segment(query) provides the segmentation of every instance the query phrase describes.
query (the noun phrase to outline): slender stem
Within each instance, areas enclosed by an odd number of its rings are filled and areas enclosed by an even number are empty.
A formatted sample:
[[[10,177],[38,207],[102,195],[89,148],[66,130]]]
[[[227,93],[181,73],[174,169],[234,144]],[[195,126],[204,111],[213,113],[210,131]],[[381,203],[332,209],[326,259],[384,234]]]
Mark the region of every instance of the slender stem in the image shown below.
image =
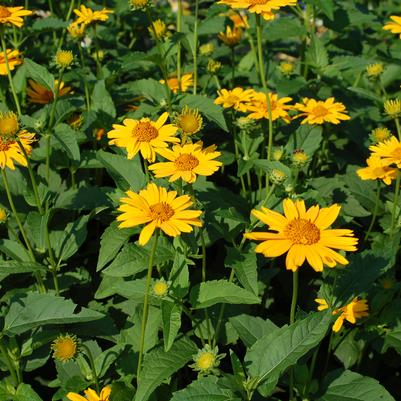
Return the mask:
[[[236,67],[235,60],[235,50],[233,45],[231,48],[231,65],[232,69],[231,74],[231,86],[233,90],[235,87],[235,71]]]
[[[59,40],[57,47],[57,51],[60,50],[62,46],[65,39],[65,34],[66,36],[67,29],[64,29]],[[65,21],[68,21],[70,18],[75,4],[75,0],[71,0],[70,3],[70,5],[66,16]]]
[[[85,353],[88,358],[90,366],[95,384],[97,393],[100,394],[100,390],[99,379],[96,371],[96,367],[92,353],[90,349],[84,344],[81,345],[81,346],[85,351]]]
[[[9,371],[13,380],[17,386],[20,384],[20,381],[15,368],[14,364],[11,359],[8,352],[8,348],[6,346],[3,341],[3,338],[0,338],[0,351],[6,364]]]
[[[298,279],[298,270],[297,270],[293,272],[293,286],[292,297],[290,313],[290,324],[294,324],[295,322],[295,315],[297,303],[298,295],[299,280]],[[292,368],[290,371],[290,393],[289,400],[292,401],[294,398],[294,372]]]
[[[195,12],[194,19],[195,17],[194,28],[194,48],[193,61],[193,65],[194,85],[193,92],[196,96],[197,93],[198,77],[197,52],[198,54],[198,28],[199,6],[199,0],[195,0]]]
[[[177,44],[177,82],[178,80],[179,92],[181,89],[181,58],[182,54],[181,49],[181,39],[180,39]],[[178,0],[177,20],[176,25],[177,23],[177,33],[181,33],[182,29],[182,10],[183,12],[182,0]]]
[[[391,224],[391,229],[390,236],[393,237],[395,232],[396,224],[397,211],[398,207],[399,194],[400,190],[401,174],[400,170],[397,170],[397,175],[395,185],[394,196],[394,200],[392,213]]]
[[[316,364],[318,354],[319,350],[319,345],[315,350],[313,354],[311,364],[309,369],[307,381],[304,390],[304,398],[307,398],[308,396],[310,386],[313,376]]]
[[[326,358],[323,370],[322,371],[322,376],[320,377],[324,378],[326,375],[326,374],[328,367],[332,350],[332,345],[334,332],[332,329],[330,335],[329,340],[328,347],[326,355]]]
[[[200,233],[201,244],[202,252],[202,282],[206,282],[206,267],[207,263],[206,256],[206,245],[205,241],[203,228],[201,228]],[[209,316],[208,310],[209,309],[205,308],[204,313],[205,313],[205,317],[207,329],[207,333],[209,345],[211,344],[211,324]]]
[[[149,297],[149,292],[151,283],[152,273],[154,261],[154,257],[157,249],[157,245],[160,232],[157,228],[154,235],[154,240],[152,248],[149,256],[149,260],[147,276],[144,298],[143,312],[142,316],[141,329],[141,334],[139,355],[137,369],[137,381],[139,380],[142,366],[142,361],[144,352],[144,348],[145,336],[147,322],[149,309],[149,303],[148,305]]]
[[[398,116],[397,118],[396,116],[395,121],[398,137],[398,138],[401,142],[401,131],[400,122]]]
[[[97,69],[97,78],[101,79],[103,77],[102,68],[100,61],[99,55],[100,49],[99,42],[97,34],[96,25],[93,25],[94,40],[95,46],[95,52],[96,50],[95,58]]]
[[[365,241],[368,239],[372,229],[373,229],[376,219],[378,211],[380,198],[381,190],[381,184],[379,179],[377,182],[376,196],[375,199],[375,204],[373,213],[371,221],[368,229],[364,238],[364,242]]]
[[[86,108],[88,112],[91,108],[90,95],[88,84],[86,79],[85,78],[83,79],[84,83],[84,87],[86,103]],[[85,61],[83,54],[82,48],[79,42],[77,44],[80,60],[82,70],[85,70],[86,66]]]
[[[18,97],[15,88],[10,69],[6,45],[4,37],[4,29],[2,26],[0,29],[0,39],[2,48],[4,55],[7,74],[10,86],[10,87],[14,100],[17,111],[19,118],[21,115],[21,109]]]

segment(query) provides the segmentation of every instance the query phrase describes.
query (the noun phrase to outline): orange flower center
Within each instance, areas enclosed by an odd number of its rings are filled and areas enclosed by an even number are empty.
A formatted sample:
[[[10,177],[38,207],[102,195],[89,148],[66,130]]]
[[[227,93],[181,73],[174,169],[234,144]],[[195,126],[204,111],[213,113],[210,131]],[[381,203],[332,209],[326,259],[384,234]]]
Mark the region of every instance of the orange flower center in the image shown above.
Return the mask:
[[[168,220],[174,215],[174,211],[172,207],[168,204],[164,202],[160,202],[150,206],[150,213],[152,220],[156,220],[162,223]]]
[[[177,169],[181,171],[190,171],[192,170],[199,165],[199,160],[194,156],[190,154],[182,154],[176,159],[174,163]]]
[[[190,114],[186,115],[181,116],[179,123],[179,127],[181,128],[183,132],[188,133],[193,133],[199,130],[200,129],[200,125],[199,120],[196,115]]]
[[[0,7],[0,18],[6,18],[10,16],[11,14],[11,13],[8,9],[7,7],[1,6]]]
[[[139,122],[134,128],[132,133],[135,138],[140,142],[149,142],[154,139],[158,137],[158,130],[149,122]]]
[[[57,359],[67,361],[71,359],[75,356],[77,348],[77,345],[73,338],[69,337],[64,338],[56,340],[53,346],[55,356]]]
[[[295,244],[310,245],[314,244],[318,242],[320,238],[320,231],[318,227],[314,224],[308,220],[300,218],[292,220],[285,229],[285,233],[288,238]]]
[[[395,159],[401,159],[401,147],[398,147],[396,148],[392,151],[390,155]]]
[[[316,117],[322,117],[327,115],[328,113],[328,109],[325,107],[321,105],[315,107],[312,112]]]
[[[4,152],[9,150],[9,149],[11,142],[9,142],[3,143],[1,140],[0,143],[0,151]]]

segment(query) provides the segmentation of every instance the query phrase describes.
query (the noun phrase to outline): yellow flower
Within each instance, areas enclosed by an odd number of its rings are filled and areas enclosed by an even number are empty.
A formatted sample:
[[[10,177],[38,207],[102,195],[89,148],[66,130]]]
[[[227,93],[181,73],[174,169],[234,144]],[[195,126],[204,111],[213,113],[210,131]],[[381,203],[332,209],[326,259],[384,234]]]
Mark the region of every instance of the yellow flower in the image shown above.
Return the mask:
[[[389,30],[393,33],[395,34],[399,34],[401,39],[401,16],[391,16],[390,19],[394,22],[390,22],[386,24],[383,28],[385,30]]]
[[[84,115],[76,113],[69,117],[69,118],[67,122],[72,128],[76,130],[80,128],[82,125],[84,121],[83,116]]]
[[[82,23],[83,24],[77,24],[76,22],[72,22],[67,28],[68,32],[73,39],[80,39],[84,38],[86,25]]]
[[[14,139],[20,128],[20,127],[17,115],[13,112],[0,112],[0,138],[2,139],[6,138],[7,139]]]
[[[193,135],[197,133],[202,129],[203,125],[203,119],[198,110],[199,109],[191,109],[186,105],[174,118],[174,123],[182,132],[186,136]]]
[[[55,56],[55,62],[57,66],[61,69],[64,69],[69,67],[73,61],[74,57],[72,51],[58,50]]]
[[[281,62],[279,66],[279,69],[282,74],[286,76],[289,76],[294,73],[295,67],[294,63],[288,62]]]
[[[397,99],[393,100],[389,100],[385,101],[384,106],[385,113],[389,116],[393,118],[399,117],[401,114],[401,100]]]
[[[389,139],[392,135],[389,129],[388,129],[384,127],[379,127],[371,131],[371,133],[370,136],[372,141],[375,143],[383,142],[384,140]]]
[[[254,94],[255,93],[253,89],[247,89],[245,90],[239,87],[237,87],[231,90],[222,89],[217,92],[219,96],[215,99],[214,103],[220,105],[221,105],[225,108],[233,108],[238,111],[245,112],[247,111],[247,104],[251,101]]]
[[[51,347],[53,351],[53,358],[62,362],[67,362],[72,359],[76,356],[78,347],[78,343],[76,337],[72,335],[67,334],[65,335],[61,335],[56,338],[53,342]]]
[[[334,316],[340,314],[340,315],[335,322],[332,328],[333,332],[339,332],[343,325],[345,320],[353,324],[355,324],[357,320],[369,315],[368,311],[368,307],[367,300],[359,300],[356,296],[350,303],[343,307],[334,310],[333,313]],[[329,307],[328,303],[323,299],[314,299],[319,305],[317,309],[320,311],[328,309]]]
[[[292,163],[295,167],[300,168],[304,167],[308,162],[309,161],[309,157],[305,152],[304,150],[300,149],[296,149],[293,153],[291,159]]]
[[[324,101],[306,98],[303,99],[303,103],[298,103],[294,106],[301,113],[294,118],[306,117],[300,124],[311,124],[309,125],[318,124],[323,124],[324,122],[328,122],[334,124],[339,124],[341,120],[350,120],[350,117],[346,114],[347,112],[345,106],[339,102],[335,102],[335,99],[332,97]]]
[[[198,350],[197,354],[193,356],[194,364],[190,365],[194,370],[199,372],[200,375],[206,375],[212,373],[218,373],[216,368],[220,365],[220,361],[224,356],[224,354],[220,355],[218,353],[218,347],[213,348],[206,344],[202,349]]]
[[[97,128],[96,130],[95,128],[94,136],[97,141],[103,140],[102,139],[106,132],[104,128]]]
[[[287,175],[282,171],[278,169],[272,169],[269,175],[271,181],[275,184],[281,184],[287,179]]]
[[[27,161],[17,141],[18,140],[24,148],[26,153],[29,155],[32,150],[31,143],[35,142],[35,134],[30,133],[24,130],[19,133],[15,139],[8,137],[3,135],[0,128],[0,168],[4,169],[7,167],[14,171],[15,168],[14,161],[21,165],[25,167],[27,166]],[[1,128],[2,123],[1,122],[2,118],[0,114],[0,126]]]
[[[386,140],[375,145],[370,146],[369,149],[372,153],[372,155],[382,158],[384,164],[388,166],[394,164],[399,168],[401,168],[401,144],[399,140],[393,135],[390,139]]]
[[[130,3],[133,9],[143,9],[147,7],[149,2],[149,0],[130,0]]]
[[[161,298],[165,297],[168,293],[169,289],[169,284],[163,279],[162,279],[155,282],[152,290],[154,295]]]
[[[202,149],[203,145],[201,141],[196,143],[188,143],[184,145],[174,145],[172,149],[161,149],[158,153],[169,161],[165,162],[156,163],[150,166],[149,169],[154,172],[156,178],[170,177],[169,181],[173,182],[180,178],[186,182],[193,183],[196,181],[197,175],[205,176],[209,176],[216,172],[222,164],[221,162],[214,160],[222,154],[214,149],[216,149],[215,145]]]
[[[214,47],[213,43],[206,43],[208,44],[204,44],[199,47],[199,51],[201,55],[205,56],[209,56],[213,53],[214,49]]]
[[[21,53],[17,50],[7,49],[6,52],[7,57],[10,70],[14,70],[16,66],[22,64],[23,60],[22,62]],[[4,52],[0,52],[0,75],[7,75],[6,61]]]
[[[240,8],[247,9],[251,13],[255,13],[260,15],[266,20],[270,20],[275,17],[274,12],[281,8],[287,6],[293,6],[297,4],[297,0],[221,0],[217,3],[223,4],[227,4],[233,8]]]
[[[237,45],[240,41],[242,37],[242,30],[234,27],[233,29],[229,26],[227,26],[225,32],[220,32],[218,35],[219,39],[229,47],[233,47]]]
[[[364,168],[358,169],[357,172],[358,176],[363,180],[382,180],[386,185],[390,185],[392,181],[396,178],[397,174],[397,169],[395,168],[389,167],[387,163],[380,157],[375,155],[370,157],[366,161],[368,166]]]
[[[108,14],[113,13],[113,11],[108,9],[104,8],[100,11],[95,11],[81,4],[79,9],[74,9],[74,12],[77,16],[78,17],[75,22],[77,24],[81,24],[90,25],[96,23],[100,21],[105,21],[109,18]]]
[[[375,78],[382,74],[384,70],[384,65],[381,63],[375,63],[367,66],[366,71],[367,75],[371,78]]]
[[[289,97],[278,98],[277,94],[269,92],[270,103],[270,107],[272,119],[274,121],[280,118],[288,123],[291,119],[287,111],[293,109],[293,105],[285,104],[293,100]],[[247,111],[251,112],[247,117],[258,120],[261,119],[269,119],[269,112],[268,108],[267,97],[265,93],[260,92],[256,92],[253,96],[251,102],[247,106]]]
[[[6,222],[7,220],[7,214],[6,210],[0,207],[0,224],[2,224]]]
[[[216,60],[210,59],[209,61],[208,59],[207,71],[211,74],[213,75],[217,73],[220,69],[222,65],[221,62],[220,62]]]
[[[139,120],[130,119],[126,119],[122,122],[125,125],[113,124],[113,130],[108,132],[109,144],[121,147],[126,148],[128,155],[128,159],[132,159],[139,151],[143,158],[151,162],[155,162],[156,154],[162,148],[167,148],[168,142],[175,143],[179,142],[179,138],[174,136],[178,128],[171,124],[165,124],[169,116],[167,111],[160,116],[156,122],[152,121],[148,118],[143,118]]]
[[[24,21],[22,17],[28,16],[32,14],[32,11],[27,10],[20,6],[18,7],[12,7],[0,6],[0,24],[7,24],[14,25],[20,28],[23,26]]]
[[[181,92],[185,92],[189,89],[187,88],[193,87],[194,82],[193,81],[193,74],[191,73],[186,73],[188,74],[184,74],[181,78],[181,89],[180,87]],[[168,86],[173,93],[177,94],[179,89],[179,85],[178,78],[175,76],[168,78],[167,83]],[[164,80],[160,80],[160,83],[164,84],[165,82]]]
[[[230,20],[233,22],[235,28],[238,28],[245,29],[249,28],[248,19],[246,15],[241,14],[238,12],[231,11],[228,15]]]
[[[29,102],[33,103],[42,104],[47,104],[53,102],[54,98],[53,92],[32,80],[29,80],[29,86],[27,89],[27,93]],[[62,80],[59,86],[58,84],[58,80],[55,80],[55,87],[58,88],[58,97],[64,96],[72,92],[72,88],[68,86],[65,86],[65,84]]]
[[[167,33],[167,27],[165,23],[160,19],[155,20],[157,21],[152,22],[152,26],[148,27],[148,29],[150,33],[155,39],[159,40],[165,37]]]
[[[99,396],[94,390],[90,388],[84,391],[85,395],[85,397],[82,396],[76,393],[69,392],[66,397],[71,401],[110,401],[111,387],[107,386],[101,390],[101,392]]]
[[[272,157],[274,161],[280,161],[284,154],[284,149],[281,147],[277,147],[273,149]]]
[[[145,245],[149,241],[156,228],[160,228],[166,235],[174,237],[179,236],[182,232],[187,233],[192,232],[194,226],[201,227],[202,224],[198,217],[203,213],[198,210],[187,210],[193,203],[188,195],[177,196],[177,191],[167,191],[164,187],[159,187],[153,183],[149,183],[146,189],[141,190],[138,194],[131,191],[126,191],[127,197],[120,199],[121,205],[118,210],[123,213],[117,217],[120,228],[127,228],[134,227],[138,225],[147,224],[142,230],[139,237],[139,245]]]
[[[316,271],[322,271],[324,266],[335,267],[338,263],[342,265],[349,264],[346,258],[331,248],[347,251],[355,251],[358,240],[354,236],[353,231],[348,229],[328,229],[338,216],[341,206],[335,205],[325,208],[321,208],[316,205],[306,210],[304,201],[300,200],[295,202],[286,198],[283,202],[284,216],[263,206],[261,211],[253,210],[251,214],[277,232],[252,232],[244,234],[245,238],[262,241],[256,248],[256,252],[268,257],[277,257],[287,252],[286,261],[286,268],[296,272],[306,259],[310,266]]]

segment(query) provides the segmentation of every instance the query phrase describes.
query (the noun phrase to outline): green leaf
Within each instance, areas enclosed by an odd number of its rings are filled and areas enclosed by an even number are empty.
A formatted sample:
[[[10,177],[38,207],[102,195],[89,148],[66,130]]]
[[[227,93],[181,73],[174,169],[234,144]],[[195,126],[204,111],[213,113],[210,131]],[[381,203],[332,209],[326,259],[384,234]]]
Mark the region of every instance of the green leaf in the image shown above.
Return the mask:
[[[193,308],[198,309],[205,308],[219,303],[240,304],[260,304],[260,299],[255,294],[236,285],[226,280],[214,280],[212,281],[208,281],[194,287],[191,292],[190,298]]]
[[[308,49],[306,53],[306,63],[312,67],[318,70],[318,71],[323,69],[328,66],[329,61],[328,54],[323,43],[321,39],[313,35],[311,39],[311,43],[309,44]]]
[[[164,352],[164,347],[160,346],[148,353],[145,357],[142,371],[134,401],[148,401],[150,396],[157,387],[165,380],[188,363],[197,351],[197,347],[192,341],[185,337],[176,341],[168,352]]]
[[[193,382],[186,388],[180,391],[173,393],[173,396],[170,401],[235,401],[240,399],[235,397],[231,390],[225,388],[221,385],[218,384],[218,377],[208,376],[210,377],[202,377],[197,380]]]
[[[312,0],[312,4],[316,5],[329,19],[333,21],[334,17],[334,4],[333,0]]]
[[[36,19],[35,21],[32,25],[32,29],[35,31],[54,30],[66,28],[68,26],[68,22],[66,22],[58,18],[52,17],[46,17],[48,18],[44,18]]]
[[[96,112],[98,116],[104,114],[105,114],[109,117],[115,118],[117,114],[112,98],[106,88],[104,80],[98,80],[95,85],[92,96],[92,110]]]
[[[61,324],[63,325],[73,323],[86,322],[102,318],[104,315],[98,312],[83,307],[79,313],[74,313],[77,306],[72,301],[49,294],[30,293],[26,297],[22,298],[14,299],[5,317],[3,332],[8,335],[20,334],[37,327],[52,324]]]
[[[24,65],[27,71],[27,76],[31,78],[36,82],[41,85],[50,90],[55,94],[55,79],[53,75],[44,67],[38,64],[27,58],[24,58]]]
[[[142,170],[139,156],[129,161],[125,156],[114,154],[102,150],[97,153],[97,158],[107,170],[120,189],[125,190],[131,189],[135,191],[138,191],[146,185],[146,177]]]
[[[316,150],[319,149],[322,141],[322,126],[313,126],[304,124],[300,126],[295,133],[290,138],[285,148],[290,154],[297,149],[302,149],[308,156],[312,157]]]
[[[142,79],[131,83],[127,85],[129,90],[139,95],[144,97],[153,102],[159,103],[162,99],[167,99],[166,86],[158,81],[150,78],[146,79]]]
[[[76,136],[76,131],[66,124],[62,123],[57,125],[54,129],[53,133],[54,137],[58,142],[62,148],[73,161],[80,162],[80,151]]]
[[[0,239],[0,251],[7,255],[9,257],[17,261],[31,261],[30,255],[29,254],[23,246],[18,242],[12,240],[6,239]]]
[[[381,384],[375,379],[347,370],[330,383],[324,395],[317,400],[319,401],[396,401]]]
[[[18,387],[15,395],[13,399],[15,401],[43,401],[37,393],[33,390],[31,386],[27,384],[21,383]]]
[[[163,300],[161,306],[162,315],[163,329],[164,348],[166,352],[171,348],[180,328],[181,324],[181,307],[173,302]]]
[[[35,262],[15,261],[0,261],[0,274],[16,274],[27,273],[46,270],[46,267],[40,264]]]
[[[332,319],[332,314],[329,312],[318,312],[310,314],[308,317],[289,326],[285,326],[266,335],[258,340],[247,353],[244,360],[249,363],[249,372],[251,376],[258,379],[259,383],[279,377],[287,369],[294,364],[304,355],[316,346],[325,336]]]

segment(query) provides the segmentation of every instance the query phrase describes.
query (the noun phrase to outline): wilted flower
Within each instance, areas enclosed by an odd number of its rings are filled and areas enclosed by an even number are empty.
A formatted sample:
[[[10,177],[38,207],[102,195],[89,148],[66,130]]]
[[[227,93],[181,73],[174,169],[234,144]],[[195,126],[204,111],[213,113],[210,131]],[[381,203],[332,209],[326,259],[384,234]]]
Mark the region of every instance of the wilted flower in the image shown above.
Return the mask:
[[[233,47],[237,45],[240,41],[242,37],[242,30],[234,27],[233,29],[229,26],[227,26],[225,32],[220,32],[218,35],[219,39],[229,47]]]

